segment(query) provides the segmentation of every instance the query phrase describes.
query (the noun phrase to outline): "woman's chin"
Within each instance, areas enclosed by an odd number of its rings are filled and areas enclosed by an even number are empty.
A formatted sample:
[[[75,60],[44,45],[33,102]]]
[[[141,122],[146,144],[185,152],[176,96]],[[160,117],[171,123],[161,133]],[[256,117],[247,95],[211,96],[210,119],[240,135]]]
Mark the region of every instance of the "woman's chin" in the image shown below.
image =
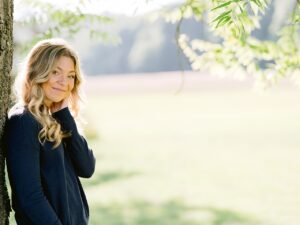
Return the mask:
[[[53,103],[60,103],[64,100],[62,99],[57,100],[53,101]]]
[[[63,96],[62,98],[58,98],[52,99],[52,102],[55,103],[59,103],[63,101],[64,100]]]

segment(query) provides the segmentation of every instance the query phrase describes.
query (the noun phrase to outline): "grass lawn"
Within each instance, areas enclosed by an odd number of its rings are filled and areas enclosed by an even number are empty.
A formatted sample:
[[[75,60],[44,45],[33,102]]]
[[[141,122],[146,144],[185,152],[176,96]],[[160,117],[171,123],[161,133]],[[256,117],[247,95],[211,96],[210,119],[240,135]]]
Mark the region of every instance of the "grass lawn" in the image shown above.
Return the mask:
[[[86,132],[97,159],[97,170],[91,179],[81,179],[83,183],[90,206],[90,225],[300,225],[300,217],[300,93],[297,89],[284,87],[275,88],[262,94],[255,93],[249,88],[227,88],[194,88],[175,95],[170,91],[144,91],[94,94],[89,94],[86,116],[88,123]]]

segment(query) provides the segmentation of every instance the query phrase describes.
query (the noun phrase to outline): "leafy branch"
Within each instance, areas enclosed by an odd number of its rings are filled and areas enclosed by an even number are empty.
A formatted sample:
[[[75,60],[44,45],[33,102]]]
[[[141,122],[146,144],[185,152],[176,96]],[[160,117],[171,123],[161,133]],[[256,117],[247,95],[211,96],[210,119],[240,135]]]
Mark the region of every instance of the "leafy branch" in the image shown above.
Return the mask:
[[[259,40],[252,35],[252,31],[260,28],[260,19],[264,14],[266,9],[271,3],[266,0],[215,0],[211,1],[199,0],[192,1],[188,0],[179,8],[183,11],[177,19],[177,42],[184,54],[189,60],[193,69],[196,70],[208,71],[215,74],[230,74],[235,77],[242,78],[248,75],[252,75],[255,79],[257,85],[264,88],[275,83],[281,78],[288,77],[300,86],[300,71],[299,26],[300,17],[299,0],[295,0],[295,6],[287,22],[279,31],[276,40]],[[201,12],[201,15],[192,13],[189,17],[201,18],[205,22],[203,15],[207,15],[208,23],[214,35],[221,39],[221,43],[214,43],[198,39],[190,40],[187,35],[180,33],[180,27],[185,14],[183,9],[187,9],[193,7],[189,4],[197,5],[199,8],[193,10],[193,12]]]
[[[91,2],[87,0],[82,0],[75,4],[71,4],[67,7],[58,7],[53,3],[36,0],[21,0],[18,7],[24,9],[20,18],[15,18],[15,22],[23,26],[29,25],[36,30],[36,34],[25,44],[22,44],[22,51],[27,51],[33,44],[42,39],[65,35],[69,38],[74,37],[80,30],[85,29],[87,30],[91,38],[99,38],[105,41],[112,39],[116,40],[117,38],[112,36],[107,32],[101,28],[101,24],[109,24],[113,22],[113,18],[103,15],[90,13],[86,9]]]

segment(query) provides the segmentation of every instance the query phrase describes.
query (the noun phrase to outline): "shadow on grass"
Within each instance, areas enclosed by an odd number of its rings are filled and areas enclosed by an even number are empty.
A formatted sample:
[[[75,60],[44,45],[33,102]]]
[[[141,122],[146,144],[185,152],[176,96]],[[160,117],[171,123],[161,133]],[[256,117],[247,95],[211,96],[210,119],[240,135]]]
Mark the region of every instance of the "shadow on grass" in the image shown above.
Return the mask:
[[[111,171],[107,171],[109,172],[96,173],[89,179],[83,179],[82,182],[84,186],[85,187],[98,186],[98,185],[114,181],[121,179],[123,179],[138,175],[140,173],[136,172],[129,172]]]
[[[188,206],[179,200],[172,200],[161,204],[155,204],[144,201],[135,201],[125,204],[112,203],[108,205],[91,207],[90,225],[256,225],[260,224],[257,220],[241,213],[227,209],[223,209],[212,207],[208,207]]]

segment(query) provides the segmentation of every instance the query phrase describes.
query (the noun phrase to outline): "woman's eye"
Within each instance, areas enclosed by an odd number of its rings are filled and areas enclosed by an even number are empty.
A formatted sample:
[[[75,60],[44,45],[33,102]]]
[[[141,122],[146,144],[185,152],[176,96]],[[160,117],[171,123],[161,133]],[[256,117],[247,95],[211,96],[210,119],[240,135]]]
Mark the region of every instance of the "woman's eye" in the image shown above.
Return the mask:
[[[75,75],[69,75],[68,78],[73,79],[75,79]]]
[[[55,70],[51,73],[54,75],[58,75],[58,71]]]

